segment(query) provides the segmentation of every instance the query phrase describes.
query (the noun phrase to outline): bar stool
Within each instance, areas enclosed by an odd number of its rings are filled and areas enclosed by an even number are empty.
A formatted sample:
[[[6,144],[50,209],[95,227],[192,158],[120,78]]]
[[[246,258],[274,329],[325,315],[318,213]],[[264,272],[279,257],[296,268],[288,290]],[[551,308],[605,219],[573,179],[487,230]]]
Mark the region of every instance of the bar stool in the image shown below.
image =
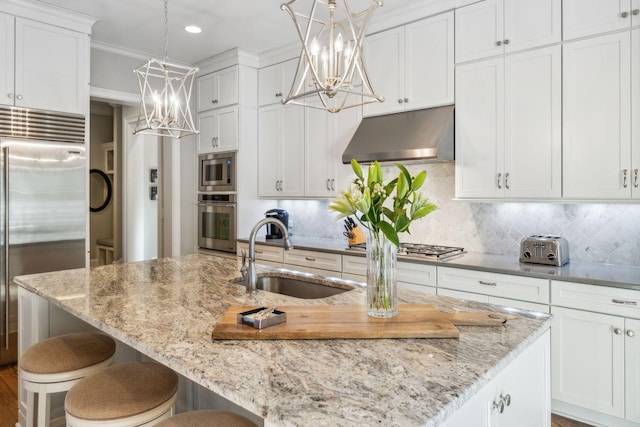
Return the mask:
[[[65,410],[67,426],[76,427],[102,426],[107,427],[149,426],[174,414],[174,408],[178,387],[178,377],[176,373],[161,364],[148,362],[135,362],[115,365],[88,376],[81,380],[70,389],[65,398]]]
[[[27,427],[32,427],[34,422],[34,395],[38,393],[38,426],[49,426],[50,418],[50,401],[52,393],[68,391],[73,385],[86,376],[105,368],[112,363],[117,345],[113,339],[103,334],[93,333],[75,333],[55,337],[44,340],[29,347],[21,356],[19,362],[19,375],[23,386],[27,393],[27,408],[26,421]]]
[[[214,410],[199,410],[195,411],[182,413],[155,424],[155,427],[209,427],[213,426],[236,427],[257,427],[257,424],[245,417],[231,412]]]

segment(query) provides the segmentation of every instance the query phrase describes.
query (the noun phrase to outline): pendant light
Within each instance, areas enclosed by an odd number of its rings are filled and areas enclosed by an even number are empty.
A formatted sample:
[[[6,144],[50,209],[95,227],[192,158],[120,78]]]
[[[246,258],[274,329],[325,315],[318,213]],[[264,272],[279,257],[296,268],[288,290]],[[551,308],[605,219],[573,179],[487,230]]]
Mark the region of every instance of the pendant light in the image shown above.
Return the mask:
[[[291,17],[302,45],[295,76],[288,96],[282,100],[282,104],[294,104],[323,109],[334,113],[343,109],[385,100],[381,97],[375,94],[366,72],[363,60],[362,47],[365,34],[374,10],[383,4],[381,0],[366,0],[369,6],[358,12],[352,12],[346,0],[314,0],[309,14],[305,14],[292,10],[297,0],[292,0],[281,6]]]
[[[140,133],[178,138],[199,133],[195,127],[191,113],[190,104],[193,82],[198,69],[170,63],[168,59],[168,0],[164,0],[164,33],[165,43],[163,60],[151,59],[145,64],[134,70],[138,78],[141,96],[138,118],[134,134]]]

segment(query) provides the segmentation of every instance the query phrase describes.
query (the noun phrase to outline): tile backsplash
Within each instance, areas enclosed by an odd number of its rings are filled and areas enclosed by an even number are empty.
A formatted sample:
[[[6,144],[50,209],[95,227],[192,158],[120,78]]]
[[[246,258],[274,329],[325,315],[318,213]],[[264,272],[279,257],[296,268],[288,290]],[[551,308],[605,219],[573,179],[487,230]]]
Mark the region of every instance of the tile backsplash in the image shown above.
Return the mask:
[[[533,234],[545,234],[562,236],[568,240],[571,260],[585,262],[640,266],[640,203],[605,204],[601,203],[480,203],[455,200],[454,164],[425,164],[408,167],[412,175],[425,168],[428,176],[423,191],[439,209],[411,225],[411,234],[401,234],[401,241],[448,245],[465,247],[467,251],[518,257],[520,239]],[[292,232],[296,235],[337,239],[344,239],[342,221],[335,222],[335,214],[328,209],[329,200],[288,200],[277,203],[279,207],[288,211],[292,222]],[[394,166],[385,166],[384,174],[388,178],[394,176],[397,170]]]

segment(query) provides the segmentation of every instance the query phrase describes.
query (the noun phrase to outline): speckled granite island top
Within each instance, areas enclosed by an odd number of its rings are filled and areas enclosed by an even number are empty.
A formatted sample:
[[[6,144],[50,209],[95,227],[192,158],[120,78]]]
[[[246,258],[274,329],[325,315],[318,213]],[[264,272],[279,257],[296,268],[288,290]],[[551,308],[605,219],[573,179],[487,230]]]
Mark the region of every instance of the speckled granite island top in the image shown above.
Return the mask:
[[[361,288],[320,300],[305,300],[262,291],[253,296],[246,296],[244,287],[231,283],[238,275],[236,260],[202,255],[182,257],[26,276],[15,278],[18,285],[41,296],[70,313],[173,369],[184,376],[265,419],[265,425],[299,426],[318,425],[349,426],[375,425],[390,426],[438,425],[550,327],[547,315],[526,315],[501,327],[460,327],[460,339],[236,341],[211,341],[210,332],[230,305],[364,304],[365,290]],[[400,303],[431,303],[446,312],[456,311],[501,310],[494,306],[399,290]]]

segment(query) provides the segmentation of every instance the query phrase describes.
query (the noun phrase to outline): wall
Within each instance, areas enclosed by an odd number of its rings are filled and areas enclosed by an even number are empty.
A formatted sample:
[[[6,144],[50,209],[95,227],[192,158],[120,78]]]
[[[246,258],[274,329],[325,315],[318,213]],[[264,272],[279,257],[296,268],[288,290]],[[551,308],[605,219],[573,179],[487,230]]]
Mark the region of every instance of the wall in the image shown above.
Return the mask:
[[[448,245],[465,247],[468,251],[517,257],[521,238],[534,234],[550,234],[565,237],[569,243],[571,260],[575,261],[640,266],[640,204],[532,203],[476,203],[454,200],[454,164],[428,164],[419,166],[409,166],[412,175],[425,168],[428,175],[424,190],[430,201],[438,205],[439,209],[411,226],[411,235],[401,235],[401,241]],[[335,214],[328,210],[329,201],[279,201],[279,207],[288,210],[293,221],[293,234],[302,236],[344,239],[342,222],[334,222]],[[385,178],[393,177],[395,167],[385,167]]]

